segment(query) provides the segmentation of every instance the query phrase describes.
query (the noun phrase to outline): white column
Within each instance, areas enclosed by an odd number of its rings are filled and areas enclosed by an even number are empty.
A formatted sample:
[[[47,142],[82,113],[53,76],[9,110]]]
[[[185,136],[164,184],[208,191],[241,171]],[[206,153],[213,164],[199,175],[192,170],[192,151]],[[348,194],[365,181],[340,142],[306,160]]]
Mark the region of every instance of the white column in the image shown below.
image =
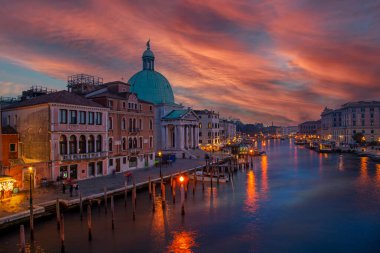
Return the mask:
[[[188,128],[186,124],[184,127],[184,147],[187,148],[188,148]]]
[[[161,149],[165,149],[166,147],[166,143],[167,143],[166,139],[166,135],[167,127],[165,124],[163,127],[162,125],[161,132]]]
[[[179,148],[182,149],[184,148],[184,126],[180,126],[180,131],[179,138],[180,136],[179,140],[179,144],[180,142]]]

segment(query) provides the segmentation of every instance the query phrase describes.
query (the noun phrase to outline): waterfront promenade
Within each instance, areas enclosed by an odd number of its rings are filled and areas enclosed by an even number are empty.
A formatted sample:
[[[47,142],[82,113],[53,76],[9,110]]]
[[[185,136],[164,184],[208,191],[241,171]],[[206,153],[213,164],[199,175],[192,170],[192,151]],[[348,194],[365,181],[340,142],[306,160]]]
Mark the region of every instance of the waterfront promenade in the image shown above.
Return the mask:
[[[74,190],[72,198],[70,195],[69,187],[66,188],[66,194],[62,193],[61,185],[35,189],[33,193],[33,200],[34,208],[47,205],[58,198],[62,201],[68,201],[78,199],[81,191],[83,198],[94,195],[103,193],[106,186],[108,192],[117,189],[122,188],[126,179],[123,173],[116,173],[118,174],[92,178],[86,180],[78,181],[79,189],[79,193]],[[29,209],[29,191],[24,191],[11,198],[1,202],[0,213],[0,225],[5,223],[9,220],[14,220],[10,218],[16,214],[21,214]],[[204,159],[177,159],[172,165],[162,164],[162,172],[163,176],[167,176],[176,173],[187,170],[192,169],[205,164]],[[152,180],[158,180],[160,175],[160,166],[133,170],[131,171],[136,184],[139,184],[148,181],[149,175]],[[132,186],[132,181],[130,178],[128,185]]]

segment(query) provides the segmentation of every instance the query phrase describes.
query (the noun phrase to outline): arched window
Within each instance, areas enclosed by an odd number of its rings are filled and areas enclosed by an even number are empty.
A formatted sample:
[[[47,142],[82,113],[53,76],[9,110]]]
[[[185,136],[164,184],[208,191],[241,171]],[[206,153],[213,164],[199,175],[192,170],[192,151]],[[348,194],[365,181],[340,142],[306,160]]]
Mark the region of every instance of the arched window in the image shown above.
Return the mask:
[[[133,141],[133,148],[137,148],[137,138],[134,138]]]
[[[153,122],[150,118],[149,129],[152,130],[153,128]]]
[[[130,150],[131,149],[133,148],[133,143],[132,138],[129,138],[129,146],[128,144]]]
[[[131,131],[133,128],[133,123],[131,117],[129,120],[129,130]]]
[[[122,130],[125,130],[126,128],[126,120],[124,117],[122,120],[122,125],[121,126]]]
[[[98,135],[96,141],[96,152],[101,152],[102,150],[102,136],[100,135]]]
[[[143,139],[141,136],[139,139],[139,148],[142,148],[143,146]]]
[[[136,127],[136,119],[134,117],[133,122],[133,128],[135,131]]]
[[[83,135],[81,135],[79,139],[79,153],[86,153],[86,137]]]
[[[112,117],[109,117],[108,122],[108,129],[111,130],[113,129],[113,124]]]
[[[202,126],[202,123],[199,123],[199,127],[201,130]]]
[[[112,138],[110,138],[108,144],[108,150],[111,151],[113,150],[113,143]]]
[[[67,139],[65,135],[61,135],[60,138],[59,142],[60,150],[60,154],[62,155],[66,155],[67,153]]]
[[[69,150],[70,154],[76,154],[77,152],[77,139],[75,135],[71,135],[69,141]]]
[[[212,123],[210,121],[208,124],[208,128],[211,129],[212,127]]]
[[[88,139],[88,151],[89,153],[93,153],[95,150],[95,143],[94,136],[92,135],[90,135]]]
[[[139,129],[142,130],[143,128],[143,126],[142,119],[139,119]]]
[[[122,149],[125,150],[126,150],[126,138],[123,138],[122,141]]]

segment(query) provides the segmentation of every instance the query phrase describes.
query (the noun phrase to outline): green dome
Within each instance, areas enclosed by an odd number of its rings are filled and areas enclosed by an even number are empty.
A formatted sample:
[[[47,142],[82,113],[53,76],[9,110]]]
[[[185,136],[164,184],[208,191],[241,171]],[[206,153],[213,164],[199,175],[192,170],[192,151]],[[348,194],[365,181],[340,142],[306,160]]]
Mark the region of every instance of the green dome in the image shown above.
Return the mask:
[[[142,70],[131,77],[128,82],[131,86],[131,92],[136,93],[139,99],[140,99],[156,104],[162,104],[160,103],[169,104],[174,104],[174,97],[172,89],[168,80],[160,73],[153,70]]]
[[[154,71],[154,62],[155,58],[153,53],[150,49],[150,41],[147,41],[147,48],[143,54],[142,58],[143,62],[143,70],[135,74],[130,78],[128,82],[131,86],[130,91],[137,94],[138,98],[150,102],[154,104],[174,104],[174,97],[172,89],[169,82],[163,75],[158,72]]]

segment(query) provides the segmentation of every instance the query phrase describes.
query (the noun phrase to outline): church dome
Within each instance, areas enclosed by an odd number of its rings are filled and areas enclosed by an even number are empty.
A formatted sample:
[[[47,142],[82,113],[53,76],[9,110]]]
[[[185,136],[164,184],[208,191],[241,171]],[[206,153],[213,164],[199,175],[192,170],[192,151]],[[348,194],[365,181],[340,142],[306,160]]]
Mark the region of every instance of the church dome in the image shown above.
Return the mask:
[[[131,86],[130,91],[137,94],[138,98],[150,102],[154,104],[174,104],[174,95],[170,84],[168,80],[160,73],[154,70],[154,55],[150,48],[150,40],[147,43],[147,51],[146,49],[142,56],[143,62],[143,70],[138,72],[131,77],[128,82]]]

